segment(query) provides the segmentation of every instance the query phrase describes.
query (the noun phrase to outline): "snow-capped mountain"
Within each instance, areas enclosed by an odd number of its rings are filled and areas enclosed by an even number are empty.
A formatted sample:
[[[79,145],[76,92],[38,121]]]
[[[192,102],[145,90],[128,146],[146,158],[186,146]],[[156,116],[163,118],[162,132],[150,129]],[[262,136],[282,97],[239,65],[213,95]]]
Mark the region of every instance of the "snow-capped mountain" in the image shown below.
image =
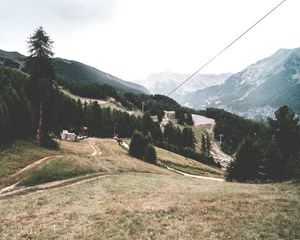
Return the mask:
[[[167,71],[160,73],[154,73],[150,75],[147,79],[139,81],[141,83],[153,94],[167,94],[171,91],[177,86],[190,76],[190,74],[183,74]],[[177,90],[174,96],[183,95],[189,93],[214,85],[222,83],[230,76],[233,74],[231,73],[225,73],[223,74],[199,74],[195,76],[185,84]]]
[[[282,105],[287,105],[293,109],[296,113],[300,114],[300,48],[294,49],[281,49],[271,56],[251,65],[242,71],[229,77],[224,83],[206,88],[184,97],[185,103],[197,109],[207,107],[217,107],[226,109],[235,112],[253,114],[263,113],[268,113]]]
[[[191,75],[189,74],[183,74],[166,71],[167,72],[154,73],[147,77],[146,79],[138,81],[139,83],[143,85],[153,94],[161,94],[165,95],[172,91],[176,87]],[[233,74],[231,73],[224,73],[220,74],[198,74],[191,79],[179,88],[176,92],[172,93],[171,97],[181,104],[185,104],[186,103],[185,99],[189,94],[194,92],[197,90],[209,87],[210,86],[222,83],[229,77]]]

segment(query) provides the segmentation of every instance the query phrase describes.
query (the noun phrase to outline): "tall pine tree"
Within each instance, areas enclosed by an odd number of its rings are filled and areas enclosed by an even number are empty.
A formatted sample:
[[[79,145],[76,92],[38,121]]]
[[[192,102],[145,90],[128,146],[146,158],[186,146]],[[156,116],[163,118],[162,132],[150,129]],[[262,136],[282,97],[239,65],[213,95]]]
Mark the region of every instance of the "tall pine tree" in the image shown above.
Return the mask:
[[[34,31],[33,35],[30,36],[28,42],[28,51],[30,55],[27,59],[27,68],[31,74],[32,94],[33,102],[36,103],[37,127],[36,138],[38,145],[44,146],[48,145],[50,141],[49,134],[49,124],[46,124],[46,115],[47,109],[51,104],[51,97],[53,96],[54,82],[55,78],[54,69],[52,62],[52,58],[54,54],[52,51],[53,42],[47,34],[42,27],[40,27]]]

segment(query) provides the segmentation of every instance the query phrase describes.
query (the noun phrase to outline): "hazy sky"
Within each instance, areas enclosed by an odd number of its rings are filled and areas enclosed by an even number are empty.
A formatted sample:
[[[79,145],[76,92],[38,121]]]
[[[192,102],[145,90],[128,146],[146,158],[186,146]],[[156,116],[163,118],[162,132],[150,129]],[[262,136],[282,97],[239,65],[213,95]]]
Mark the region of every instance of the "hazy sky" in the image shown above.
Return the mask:
[[[138,79],[146,78],[149,74],[168,70],[180,73],[192,73],[210,58],[278,3],[278,0],[134,0],[0,0],[0,49],[11,51],[18,51],[27,55],[26,40],[36,27],[42,26],[55,42],[54,47],[55,56],[79,61],[93,66],[123,79],[132,81]],[[269,56],[280,48],[293,48],[300,47],[300,0],[288,0],[284,4],[211,65],[202,72],[207,73],[237,72],[260,59]]]

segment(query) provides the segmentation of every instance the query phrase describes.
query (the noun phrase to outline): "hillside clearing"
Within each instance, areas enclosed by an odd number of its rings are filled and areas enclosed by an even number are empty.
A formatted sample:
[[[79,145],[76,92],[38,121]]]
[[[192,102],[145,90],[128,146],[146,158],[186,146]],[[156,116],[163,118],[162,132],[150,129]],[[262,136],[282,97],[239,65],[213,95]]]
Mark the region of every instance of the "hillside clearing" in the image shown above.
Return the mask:
[[[131,115],[139,116],[143,116],[143,113],[140,111],[127,110],[122,104],[115,101],[115,99],[111,98],[110,98],[107,100],[102,100],[90,98],[82,97],[71,93],[67,90],[60,87],[60,91],[64,93],[64,94],[77,101],[78,100],[79,100],[83,103],[86,102],[90,103],[96,101],[101,107],[106,108],[110,107],[111,109],[115,109],[120,111],[124,111],[130,114]]]

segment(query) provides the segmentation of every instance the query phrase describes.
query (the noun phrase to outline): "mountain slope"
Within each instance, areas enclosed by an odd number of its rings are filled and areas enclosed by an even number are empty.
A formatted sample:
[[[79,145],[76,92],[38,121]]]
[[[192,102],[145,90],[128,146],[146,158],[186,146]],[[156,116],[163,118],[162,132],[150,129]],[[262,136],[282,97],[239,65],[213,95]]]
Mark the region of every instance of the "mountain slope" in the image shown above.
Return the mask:
[[[54,58],[55,71],[57,75],[64,77],[71,80],[83,83],[92,83],[107,84],[114,87],[127,92],[140,93],[149,93],[149,91],[144,87],[138,84],[122,80],[114,76],[82,63],[76,61],[63,59],[64,58]],[[25,62],[25,56],[17,52],[9,52],[0,50],[0,64],[21,70],[23,69]]]
[[[225,108],[229,110],[243,113],[246,112],[252,112],[269,108],[273,110],[272,108],[277,108],[282,105],[287,105],[299,114],[300,112],[300,48],[295,49],[281,49],[271,56],[251,65],[242,71],[233,75],[224,82],[223,84],[209,87],[198,91],[186,98],[187,103],[196,108],[213,107]]]
[[[190,76],[189,74],[183,74],[166,71],[167,72],[154,73],[149,76],[144,80],[140,80],[139,82],[149,89],[151,93],[156,94],[166,94],[173,90],[177,86]],[[231,73],[224,73],[222,74],[198,74],[185,84],[172,95],[174,99],[180,102],[184,102],[184,95],[210,86],[223,83],[226,79],[232,75]]]
[[[142,86],[137,84],[122,80],[114,76],[82,63],[76,61],[59,58],[54,59],[55,70],[57,74],[81,83],[88,82],[96,83],[105,84],[130,92],[141,93],[148,93],[148,90]]]

